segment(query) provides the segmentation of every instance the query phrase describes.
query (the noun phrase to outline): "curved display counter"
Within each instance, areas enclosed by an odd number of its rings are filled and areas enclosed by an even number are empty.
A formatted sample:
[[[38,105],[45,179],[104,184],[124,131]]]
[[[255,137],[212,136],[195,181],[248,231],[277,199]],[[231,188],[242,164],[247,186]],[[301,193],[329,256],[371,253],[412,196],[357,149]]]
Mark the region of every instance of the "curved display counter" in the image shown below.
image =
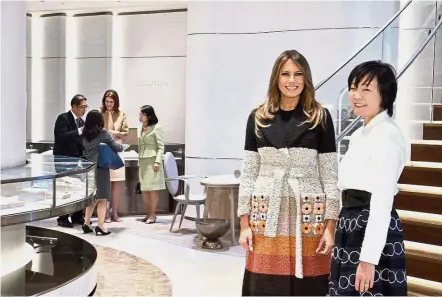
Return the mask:
[[[23,296],[48,295],[89,295],[94,289],[96,285],[96,272],[94,266],[96,259],[96,252],[94,247],[82,239],[56,231],[33,227],[27,227],[24,223],[40,220],[74,212],[83,209],[94,202],[95,188],[95,163],[83,159],[70,157],[32,154],[27,165],[20,167],[1,170],[1,250],[1,296],[19,295]]]
[[[135,131],[135,135],[129,136],[127,138],[135,138],[131,140],[126,139],[125,143],[131,144],[128,150],[120,154],[124,159],[126,180],[121,188],[120,197],[118,209],[117,213],[121,216],[145,215],[145,207],[142,198],[141,193],[136,192],[136,186],[139,181],[138,168],[138,148]],[[165,142],[165,152],[171,152],[176,158],[179,174],[184,176],[185,168],[185,145],[178,143],[171,143]],[[161,190],[159,193],[159,201],[157,207],[157,214],[173,213],[175,210],[176,203],[167,190]],[[27,142],[27,148],[34,151],[31,156],[53,149],[53,141],[41,141],[39,142]],[[183,193],[181,188],[179,193]]]

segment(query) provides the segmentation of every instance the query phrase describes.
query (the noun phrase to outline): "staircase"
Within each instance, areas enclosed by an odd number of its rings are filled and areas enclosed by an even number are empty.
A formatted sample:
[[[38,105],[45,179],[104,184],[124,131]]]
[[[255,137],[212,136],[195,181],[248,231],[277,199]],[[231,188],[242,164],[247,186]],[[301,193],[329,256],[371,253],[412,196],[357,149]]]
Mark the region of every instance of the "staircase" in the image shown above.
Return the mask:
[[[399,192],[395,199],[394,205],[397,210],[402,222],[404,231],[408,278],[408,288],[410,296],[442,296],[442,105],[434,105],[433,122],[423,124],[423,139],[411,142],[411,160],[405,167],[399,181]]]

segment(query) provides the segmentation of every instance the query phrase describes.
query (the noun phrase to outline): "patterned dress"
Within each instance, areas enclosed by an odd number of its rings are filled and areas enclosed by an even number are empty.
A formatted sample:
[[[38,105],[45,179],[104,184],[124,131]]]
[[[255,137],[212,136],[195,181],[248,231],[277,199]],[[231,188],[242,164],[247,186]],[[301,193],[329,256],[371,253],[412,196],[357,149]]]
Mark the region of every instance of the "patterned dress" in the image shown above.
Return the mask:
[[[339,218],[340,198],[336,185],[337,179],[337,160],[334,129],[331,116],[326,108],[326,117],[323,123],[311,130],[311,124],[303,123],[306,119],[300,103],[293,111],[279,110],[269,127],[261,128],[261,138],[255,135],[254,111],[250,114],[246,128],[245,155],[242,171],[239,195],[238,216],[248,215],[253,236],[253,252],[247,252],[242,294],[246,296],[281,295],[295,296],[304,295],[326,295],[331,259],[331,255],[320,255],[315,252],[324,229],[326,220]]]

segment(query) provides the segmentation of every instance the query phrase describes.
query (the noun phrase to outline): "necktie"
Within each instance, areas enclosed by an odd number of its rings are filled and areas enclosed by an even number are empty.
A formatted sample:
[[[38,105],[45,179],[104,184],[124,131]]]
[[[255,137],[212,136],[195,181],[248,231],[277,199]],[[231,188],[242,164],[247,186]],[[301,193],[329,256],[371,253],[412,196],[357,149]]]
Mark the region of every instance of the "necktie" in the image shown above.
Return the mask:
[[[78,128],[80,128],[84,126],[84,121],[83,119],[79,117],[79,118],[76,119],[76,123]]]

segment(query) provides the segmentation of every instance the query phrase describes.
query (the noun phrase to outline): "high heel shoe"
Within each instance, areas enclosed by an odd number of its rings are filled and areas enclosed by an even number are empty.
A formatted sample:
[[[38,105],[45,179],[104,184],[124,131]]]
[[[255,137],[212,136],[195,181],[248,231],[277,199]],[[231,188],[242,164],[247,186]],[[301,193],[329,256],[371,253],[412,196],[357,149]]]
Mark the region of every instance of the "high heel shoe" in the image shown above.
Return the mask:
[[[141,222],[146,223],[146,222],[149,218],[150,217],[146,216],[142,219],[141,218]]]
[[[89,225],[83,224],[82,227],[82,229],[84,233],[85,234],[93,232],[93,231],[90,227]]]
[[[156,216],[149,218],[146,222],[146,224],[152,224],[156,222]]]
[[[98,236],[100,232],[100,235],[104,235],[103,236],[111,234],[110,230],[109,232],[108,230],[107,232],[103,230],[99,227],[97,226],[95,229],[96,236]]]

